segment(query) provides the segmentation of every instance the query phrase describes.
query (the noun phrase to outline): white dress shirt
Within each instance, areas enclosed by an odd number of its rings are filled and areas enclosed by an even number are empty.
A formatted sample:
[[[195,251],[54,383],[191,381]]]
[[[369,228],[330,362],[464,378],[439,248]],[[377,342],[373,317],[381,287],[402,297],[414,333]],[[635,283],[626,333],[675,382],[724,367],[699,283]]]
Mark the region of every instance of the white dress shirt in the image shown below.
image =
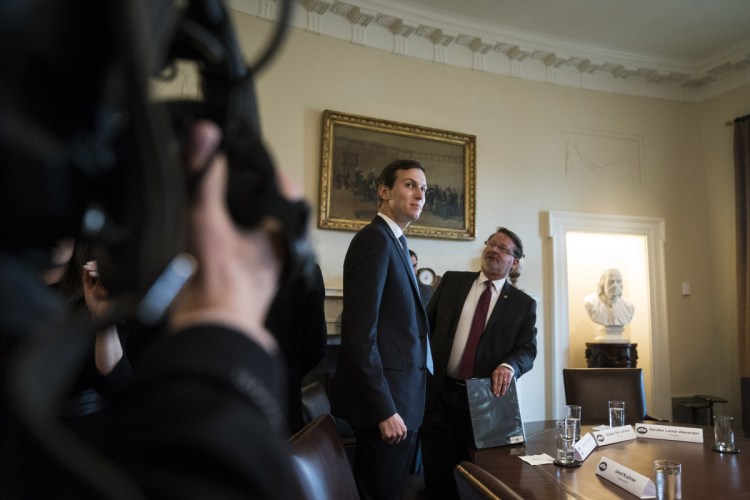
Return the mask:
[[[459,371],[462,357],[467,343],[471,326],[478,301],[485,288],[485,283],[488,279],[483,272],[480,272],[465,300],[454,338],[450,357],[448,362],[446,374],[452,378],[460,379]],[[499,297],[499,294],[506,282],[506,278],[492,281],[490,302],[487,317],[485,320],[485,326],[489,319]]]

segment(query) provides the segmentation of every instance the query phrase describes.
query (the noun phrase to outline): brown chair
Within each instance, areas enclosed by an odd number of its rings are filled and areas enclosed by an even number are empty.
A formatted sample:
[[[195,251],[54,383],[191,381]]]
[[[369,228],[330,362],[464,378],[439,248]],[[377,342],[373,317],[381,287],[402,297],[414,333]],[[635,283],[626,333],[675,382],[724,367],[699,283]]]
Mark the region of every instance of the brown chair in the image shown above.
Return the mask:
[[[326,391],[324,387],[321,383],[315,381],[302,387],[302,413],[304,425],[307,425],[321,415],[330,414],[331,409],[330,402]],[[337,431],[342,441],[351,465],[353,463],[354,452],[356,447],[356,439],[352,430],[348,423],[340,419],[333,417]]]
[[[563,377],[566,400],[566,404],[581,405],[581,424],[586,425],[605,424],[609,422],[608,400],[619,400],[625,402],[625,422],[629,425],[646,420],[659,421],[666,421],[648,415],[647,411],[642,368],[584,368],[580,369],[564,368]]]
[[[302,387],[302,413],[304,425],[307,425],[320,415],[330,413],[331,409],[329,399],[325,389],[319,382],[315,381]]]
[[[485,500],[489,499],[516,500],[523,500],[521,496],[500,480],[481,467],[469,461],[463,461],[454,467],[454,475],[458,490],[460,500]]]
[[[300,487],[298,498],[302,500],[358,500],[359,496],[351,467],[331,414],[325,414],[316,418],[288,440],[288,444]]]

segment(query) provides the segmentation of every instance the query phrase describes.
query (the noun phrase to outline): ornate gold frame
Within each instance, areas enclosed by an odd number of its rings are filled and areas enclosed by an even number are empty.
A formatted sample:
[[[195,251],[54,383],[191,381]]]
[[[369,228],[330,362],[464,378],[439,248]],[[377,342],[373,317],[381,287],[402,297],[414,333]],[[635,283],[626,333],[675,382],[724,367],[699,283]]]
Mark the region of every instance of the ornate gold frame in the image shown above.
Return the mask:
[[[406,158],[418,160],[425,166],[428,186],[428,194],[422,217],[408,228],[407,235],[458,240],[475,240],[475,174],[476,136],[326,110],[323,114],[320,189],[319,228],[326,229],[356,231],[370,222],[377,210],[377,177],[383,167],[395,159]]]

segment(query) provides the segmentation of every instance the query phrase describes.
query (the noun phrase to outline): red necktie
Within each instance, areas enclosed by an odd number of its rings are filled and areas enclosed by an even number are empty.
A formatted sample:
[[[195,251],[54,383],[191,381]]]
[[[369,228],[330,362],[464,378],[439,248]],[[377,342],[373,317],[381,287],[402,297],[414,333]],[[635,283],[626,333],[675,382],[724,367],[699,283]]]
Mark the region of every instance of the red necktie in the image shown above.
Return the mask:
[[[492,282],[488,279],[485,283],[486,288],[481,295],[477,304],[459,369],[459,374],[462,379],[470,379],[473,375],[477,348],[484,330],[491,297],[491,288]]]

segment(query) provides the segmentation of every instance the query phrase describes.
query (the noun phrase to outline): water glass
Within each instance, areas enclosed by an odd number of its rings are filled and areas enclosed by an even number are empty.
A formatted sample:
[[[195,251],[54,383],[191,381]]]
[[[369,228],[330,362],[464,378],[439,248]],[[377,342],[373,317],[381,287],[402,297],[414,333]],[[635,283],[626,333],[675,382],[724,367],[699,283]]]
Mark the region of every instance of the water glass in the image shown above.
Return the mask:
[[[609,401],[609,421],[610,428],[625,426],[625,401]]]
[[[570,420],[574,421],[575,425],[575,439],[576,441],[580,440],[580,432],[581,410],[581,406],[577,405],[566,405],[564,408],[564,418]]]
[[[575,425],[575,421],[568,419],[564,419],[556,422],[557,462],[561,464],[572,464],[574,461]]]
[[[733,417],[729,416],[718,415],[714,417],[715,449],[722,452],[733,452],[735,449],[733,427],[732,429],[733,421]]]
[[[657,500],[678,500],[682,499],[681,482],[681,477],[682,467],[680,463],[668,460],[654,460],[654,468],[656,491],[656,496]]]

